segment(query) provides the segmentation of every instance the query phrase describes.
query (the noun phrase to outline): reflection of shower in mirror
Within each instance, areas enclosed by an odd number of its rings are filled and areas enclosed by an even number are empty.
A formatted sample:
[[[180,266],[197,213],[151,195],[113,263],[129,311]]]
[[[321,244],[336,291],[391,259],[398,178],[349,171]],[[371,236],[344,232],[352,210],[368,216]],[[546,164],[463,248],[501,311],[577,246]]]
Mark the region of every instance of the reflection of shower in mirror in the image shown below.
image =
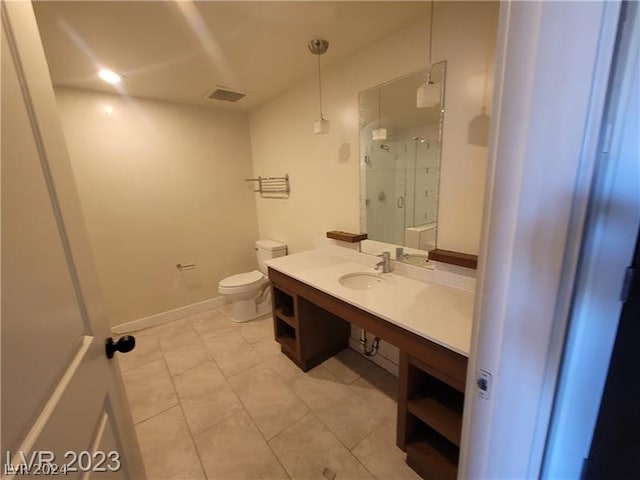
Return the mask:
[[[426,251],[436,247],[442,123],[444,118],[442,108],[416,108],[415,90],[424,80],[424,71],[382,85],[360,94],[360,148],[364,160],[361,164],[361,185],[362,191],[361,230],[367,232],[369,239],[391,245],[403,245],[411,254],[426,257]],[[445,62],[433,66],[432,75],[443,90],[445,85]],[[387,136],[384,142],[372,138],[371,132],[381,124],[385,126]],[[385,198],[392,201],[380,201],[379,192],[385,192]]]

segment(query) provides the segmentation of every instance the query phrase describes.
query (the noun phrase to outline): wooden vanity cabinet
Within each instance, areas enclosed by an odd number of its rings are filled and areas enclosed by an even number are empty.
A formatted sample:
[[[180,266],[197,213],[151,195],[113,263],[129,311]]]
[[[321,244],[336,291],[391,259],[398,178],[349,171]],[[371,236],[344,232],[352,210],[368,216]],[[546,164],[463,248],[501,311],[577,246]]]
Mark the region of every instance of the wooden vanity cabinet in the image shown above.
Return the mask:
[[[280,344],[282,352],[305,372],[348,347],[348,342],[350,334],[350,324],[341,318],[323,309],[301,296],[296,288],[297,281],[270,269],[270,277],[272,281],[272,295],[274,330],[275,340]]]
[[[397,446],[407,453],[406,463],[426,480],[456,479],[462,423],[462,417],[467,366],[467,358],[398,326],[270,268],[269,275],[272,282],[273,315],[275,339],[281,344],[281,351],[302,369],[306,371],[348,347],[351,323],[396,346],[400,351],[398,403]]]
[[[295,294],[272,286],[272,298],[274,329],[275,340],[281,345],[281,351],[291,358],[297,364],[299,364],[298,356],[299,348],[299,337],[297,333],[298,322],[296,314],[297,310]]]
[[[443,349],[434,355],[426,355],[428,359],[418,359],[400,351],[397,445],[407,453],[406,463],[425,479],[456,479],[461,436],[464,399],[464,387],[467,359],[453,352]],[[433,343],[434,347],[442,348]],[[449,371],[443,372],[442,367]]]

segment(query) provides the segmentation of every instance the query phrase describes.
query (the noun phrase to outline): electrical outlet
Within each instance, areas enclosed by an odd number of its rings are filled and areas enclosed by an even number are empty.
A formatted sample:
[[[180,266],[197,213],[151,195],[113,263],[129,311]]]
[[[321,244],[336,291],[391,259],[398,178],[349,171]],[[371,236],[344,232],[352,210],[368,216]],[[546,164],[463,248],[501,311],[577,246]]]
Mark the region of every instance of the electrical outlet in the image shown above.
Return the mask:
[[[483,370],[479,370],[476,376],[476,389],[477,393],[481,398],[485,400],[489,398],[492,376],[490,373]]]

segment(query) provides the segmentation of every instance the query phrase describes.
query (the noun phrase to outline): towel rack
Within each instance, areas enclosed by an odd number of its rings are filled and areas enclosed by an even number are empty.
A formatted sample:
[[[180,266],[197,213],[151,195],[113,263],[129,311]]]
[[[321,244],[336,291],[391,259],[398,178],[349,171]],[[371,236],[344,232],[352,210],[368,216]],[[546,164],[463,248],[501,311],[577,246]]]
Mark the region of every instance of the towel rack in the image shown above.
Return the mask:
[[[257,182],[257,187],[253,191],[261,194],[261,197],[266,198],[287,198],[290,193],[290,188],[289,175],[287,174],[280,177],[264,177],[260,176],[256,178],[245,179],[246,182]]]

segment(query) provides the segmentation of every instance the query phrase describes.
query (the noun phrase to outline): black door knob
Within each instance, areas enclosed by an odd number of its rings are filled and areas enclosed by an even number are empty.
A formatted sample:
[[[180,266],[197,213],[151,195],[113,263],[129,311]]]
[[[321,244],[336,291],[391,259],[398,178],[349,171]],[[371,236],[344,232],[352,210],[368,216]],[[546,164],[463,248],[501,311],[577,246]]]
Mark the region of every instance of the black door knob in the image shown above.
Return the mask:
[[[116,351],[123,353],[131,352],[135,347],[135,337],[128,335],[124,335],[126,336],[120,337],[116,342],[111,337],[106,339],[105,346],[106,354],[107,358],[112,359]]]

